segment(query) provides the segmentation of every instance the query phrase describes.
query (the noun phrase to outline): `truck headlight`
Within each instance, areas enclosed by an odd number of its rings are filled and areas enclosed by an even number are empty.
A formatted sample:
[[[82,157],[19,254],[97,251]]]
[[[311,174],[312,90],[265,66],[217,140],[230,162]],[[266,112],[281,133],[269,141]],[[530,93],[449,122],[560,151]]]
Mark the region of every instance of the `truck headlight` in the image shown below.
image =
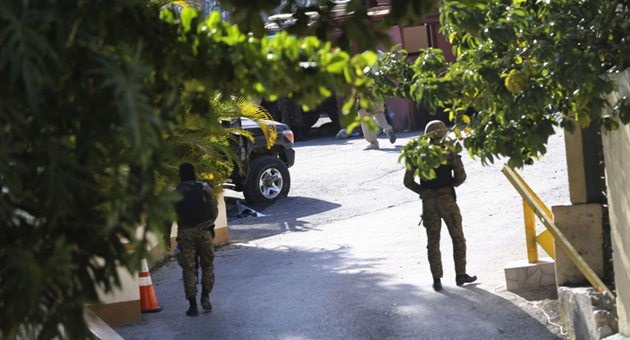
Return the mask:
[[[280,132],[292,143],[294,143],[294,135],[292,131],[290,130],[285,130]]]

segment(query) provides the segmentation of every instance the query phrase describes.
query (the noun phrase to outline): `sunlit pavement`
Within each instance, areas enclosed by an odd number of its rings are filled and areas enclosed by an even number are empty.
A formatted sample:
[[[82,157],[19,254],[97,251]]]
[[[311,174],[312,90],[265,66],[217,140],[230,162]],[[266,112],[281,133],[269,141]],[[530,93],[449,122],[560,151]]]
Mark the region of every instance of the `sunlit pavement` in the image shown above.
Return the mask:
[[[381,150],[365,151],[366,142],[360,137],[343,140],[313,135],[310,141],[296,143],[296,165],[291,169],[292,185],[289,197],[270,204],[254,204],[249,206],[267,216],[256,218],[237,218],[232,211],[229,218],[230,237],[234,243],[217,252],[215,263],[216,282],[211,297],[213,311],[194,318],[186,317],[187,302],[184,298],[181,270],[174,260],[152,274],[158,302],[165,309],[160,313],[143,315],[143,323],[115,328],[126,339],[352,339],[556,339],[560,329],[548,323],[535,297],[526,299],[506,291],[503,268],[508,261],[526,259],[526,251],[521,199],[500,171],[501,162],[486,168],[464,155],[468,179],[458,190],[458,202],[462,211],[468,248],[468,273],[480,276],[477,283],[461,287],[456,286],[450,239],[445,227],[442,232],[443,292],[437,293],[430,288],[432,281],[426,256],[426,238],[423,227],[418,226],[421,205],[416,195],[402,186],[404,166],[398,162],[399,149],[418,132],[399,133],[396,145],[390,145],[384,135],[380,136]],[[549,155],[538,164],[521,172],[524,178],[548,206],[569,203],[562,136],[553,136],[549,148]],[[227,193],[238,198],[238,193]]]

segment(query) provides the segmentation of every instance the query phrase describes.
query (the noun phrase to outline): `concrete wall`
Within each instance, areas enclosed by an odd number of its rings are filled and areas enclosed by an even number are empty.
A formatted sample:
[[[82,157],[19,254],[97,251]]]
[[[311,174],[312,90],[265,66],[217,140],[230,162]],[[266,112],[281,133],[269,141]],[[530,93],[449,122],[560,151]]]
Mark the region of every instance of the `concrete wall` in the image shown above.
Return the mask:
[[[619,318],[619,332],[630,337],[630,125],[624,125],[620,122],[620,126],[618,130],[602,136],[603,142],[606,167],[606,178],[608,190],[608,197],[612,244],[613,248],[613,258],[617,299],[617,310]],[[624,96],[630,96],[630,68],[625,71],[614,75],[618,83],[618,92],[609,96],[609,102],[613,104],[620,98]]]
[[[603,246],[602,219],[602,204],[578,204],[567,206],[553,206],[552,209],[555,224],[596,274],[601,278],[604,272],[604,262],[602,250]],[[555,244],[556,262],[556,278],[558,286],[567,285],[589,285],[588,281],[585,277],[564,251],[561,245],[556,240]]]
[[[125,340],[117,333],[106,323],[100,318],[91,310],[87,307],[84,312],[84,318],[92,335],[93,335],[95,339],[112,340]]]
[[[213,241],[214,245],[221,245],[225,244],[229,242],[228,227],[228,223],[226,210],[226,206],[224,196],[222,192],[217,195],[219,215],[215,221],[215,237]]]
[[[113,291],[109,293],[105,293],[102,289],[97,289],[102,305],[88,307],[101,319],[110,326],[116,326],[135,323],[142,321],[141,316],[141,306],[139,285],[138,274],[131,275],[125,268],[118,266],[117,270],[121,283],[121,288]],[[102,262],[102,259],[95,260]]]
[[[618,332],[617,326],[618,324],[615,314],[615,306],[613,301],[603,293],[598,292],[593,288],[578,288],[558,287],[558,291],[560,306],[560,317],[564,324],[567,332],[567,339],[602,339],[612,335]]]
[[[570,200],[572,204],[587,203],[586,184],[587,178],[585,174],[584,163],[584,157],[582,139],[582,130],[576,121],[576,127],[577,127],[573,133],[565,133],[565,138],[566,152],[568,176],[570,185],[569,189],[570,193]],[[574,119],[574,113],[571,118]]]
[[[98,288],[99,299],[103,304],[96,306],[87,307],[94,312],[102,321],[111,326],[117,326],[141,322],[141,306],[139,282],[138,274],[130,274],[123,266],[118,266],[117,271],[121,281],[121,288],[112,290],[114,291],[107,293]],[[159,240],[157,235],[151,232],[147,232],[146,237],[148,245],[149,254],[146,258],[150,268],[154,264],[166,256],[166,250],[159,245]],[[136,230],[136,238],[142,238],[145,232],[145,226],[141,225]],[[128,251],[134,251],[134,247],[128,246]],[[127,244],[128,240],[122,239],[121,242]],[[96,260],[101,262],[101,259]]]

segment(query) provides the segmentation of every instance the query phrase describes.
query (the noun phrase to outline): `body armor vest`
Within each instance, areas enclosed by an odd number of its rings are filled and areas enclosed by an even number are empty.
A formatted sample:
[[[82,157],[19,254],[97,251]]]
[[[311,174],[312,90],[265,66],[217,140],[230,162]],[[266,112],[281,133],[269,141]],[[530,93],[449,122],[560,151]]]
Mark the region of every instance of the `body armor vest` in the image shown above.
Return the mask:
[[[420,179],[422,189],[437,189],[452,186],[453,179],[452,170],[450,164],[445,164],[435,169],[436,177],[434,179],[427,181]]]
[[[210,219],[210,214],[204,194],[203,189],[203,183],[181,183],[176,187],[176,191],[182,194],[183,198],[175,204],[175,209],[178,216],[178,221],[181,221],[182,226],[178,227],[194,227],[201,223]]]

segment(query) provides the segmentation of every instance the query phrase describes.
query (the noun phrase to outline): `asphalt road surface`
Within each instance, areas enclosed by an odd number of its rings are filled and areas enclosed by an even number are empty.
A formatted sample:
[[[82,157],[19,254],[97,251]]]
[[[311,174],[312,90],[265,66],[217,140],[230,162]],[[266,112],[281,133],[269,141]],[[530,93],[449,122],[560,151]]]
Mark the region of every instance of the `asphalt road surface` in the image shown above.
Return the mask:
[[[485,167],[465,154],[462,158],[469,178],[457,191],[468,249],[468,272],[479,277],[478,283],[456,287],[451,242],[445,227],[442,231],[443,292],[434,293],[426,253],[426,236],[423,226],[418,226],[421,204],[417,195],[403,187],[404,164],[398,162],[401,147],[419,132],[398,133],[398,141],[392,146],[384,135],[379,136],[381,150],[364,150],[368,143],[360,137],[339,140],[312,132],[310,141],[296,143],[296,163],[291,169],[291,190],[288,197],[269,204],[244,204],[266,216],[238,218],[235,202],[243,195],[227,191],[230,244],[216,253],[215,265],[216,281],[211,297],[213,311],[194,318],[184,316],[187,305],[184,295],[180,269],[174,260],[152,273],[157,299],[164,310],[156,314],[144,314],[142,323],[115,328],[126,339],[551,339],[562,338],[562,330],[558,325],[553,289],[513,294],[505,289],[504,267],[509,261],[527,259],[522,203],[518,194],[501,172],[502,161]],[[547,206],[570,204],[563,137],[560,130],[550,141],[547,155],[536,164],[519,172]]]

